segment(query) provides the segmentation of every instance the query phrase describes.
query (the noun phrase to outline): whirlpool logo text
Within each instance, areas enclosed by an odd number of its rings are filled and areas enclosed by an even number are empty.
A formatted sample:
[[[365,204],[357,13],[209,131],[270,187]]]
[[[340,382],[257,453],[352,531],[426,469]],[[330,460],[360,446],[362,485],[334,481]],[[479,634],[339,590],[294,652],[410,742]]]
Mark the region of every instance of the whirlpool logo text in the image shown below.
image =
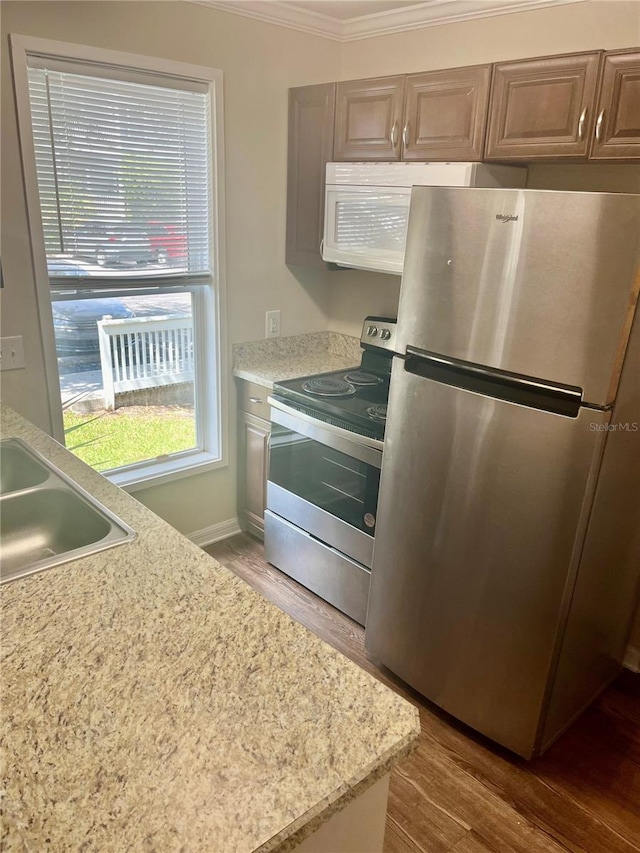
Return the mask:
[[[518,221],[520,215],[506,214],[496,214],[496,220],[505,223]]]

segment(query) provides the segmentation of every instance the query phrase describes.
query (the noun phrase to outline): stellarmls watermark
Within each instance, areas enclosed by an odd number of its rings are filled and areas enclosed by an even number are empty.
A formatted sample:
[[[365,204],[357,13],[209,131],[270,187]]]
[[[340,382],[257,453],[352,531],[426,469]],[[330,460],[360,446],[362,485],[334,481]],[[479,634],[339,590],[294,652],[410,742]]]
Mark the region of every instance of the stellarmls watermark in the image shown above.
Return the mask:
[[[640,429],[640,424],[636,422],[608,423],[599,423],[593,422],[589,424],[590,431],[627,432],[638,432]]]

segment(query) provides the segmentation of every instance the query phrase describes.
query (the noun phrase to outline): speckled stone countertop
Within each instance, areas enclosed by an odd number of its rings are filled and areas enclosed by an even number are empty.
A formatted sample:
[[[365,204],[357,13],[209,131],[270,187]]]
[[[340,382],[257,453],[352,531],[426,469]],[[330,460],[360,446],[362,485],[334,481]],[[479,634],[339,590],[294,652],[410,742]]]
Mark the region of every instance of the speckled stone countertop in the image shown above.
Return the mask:
[[[350,800],[368,788],[412,748],[419,731],[417,710],[267,601],[146,508],[71,455],[58,444],[4,406],[0,409],[1,437],[21,436],[138,532],[136,541],[1,586],[2,628],[3,851],[182,851],[188,853],[290,850]]]
[[[289,379],[337,370],[345,370],[360,364],[362,354],[358,338],[330,331],[325,331],[301,335],[261,340],[233,345],[233,371],[235,376],[271,388],[275,381]]]

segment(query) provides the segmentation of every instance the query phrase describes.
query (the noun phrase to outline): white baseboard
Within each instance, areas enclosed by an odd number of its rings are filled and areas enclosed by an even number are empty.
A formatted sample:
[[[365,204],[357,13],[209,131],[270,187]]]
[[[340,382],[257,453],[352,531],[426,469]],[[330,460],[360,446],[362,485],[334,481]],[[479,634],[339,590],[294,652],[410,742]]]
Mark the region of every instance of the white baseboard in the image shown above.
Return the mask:
[[[188,534],[188,538],[198,546],[203,547],[225,539],[240,533],[241,531],[237,518],[233,518],[193,532]]]
[[[640,647],[629,646],[626,651],[623,663],[624,667],[636,673],[640,673]]]

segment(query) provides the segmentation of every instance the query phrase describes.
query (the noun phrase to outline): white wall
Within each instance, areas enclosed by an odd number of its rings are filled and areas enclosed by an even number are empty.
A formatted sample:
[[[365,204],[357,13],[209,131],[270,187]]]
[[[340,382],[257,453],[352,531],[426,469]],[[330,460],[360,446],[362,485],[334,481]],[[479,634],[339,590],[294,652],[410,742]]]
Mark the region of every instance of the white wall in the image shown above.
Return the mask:
[[[346,43],[343,47],[340,79],[345,80],[426,71],[435,69],[586,50],[630,47],[640,43],[640,3],[635,0],[599,0],[445,25]],[[330,281],[329,327],[350,334],[357,334],[365,314],[381,314],[396,311],[400,279],[392,276],[346,272],[334,274]],[[530,170],[528,186],[548,189],[640,192],[640,165],[594,166],[537,165]]]
[[[323,272],[296,270],[294,275],[284,264],[285,233],[287,88],[336,79],[340,48],[335,42],[191,4],[175,2],[2,2],[2,258],[6,287],[0,293],[3,335],[23,334],[28,368],[2,374],[2,399],[40,426],[49,429],[43,368],[20,163],[8,47],[8,33],[18,33],[211,66],[223,70],[225,103],[228,348],[232,342],[263,337],[265,309],[281,308],[282,335],[326,329],[328,298]],[[234,388],[230,379],[232,459],[228,468],[144,490],[135,495],[185,533],[191,532],[236,516]]]

